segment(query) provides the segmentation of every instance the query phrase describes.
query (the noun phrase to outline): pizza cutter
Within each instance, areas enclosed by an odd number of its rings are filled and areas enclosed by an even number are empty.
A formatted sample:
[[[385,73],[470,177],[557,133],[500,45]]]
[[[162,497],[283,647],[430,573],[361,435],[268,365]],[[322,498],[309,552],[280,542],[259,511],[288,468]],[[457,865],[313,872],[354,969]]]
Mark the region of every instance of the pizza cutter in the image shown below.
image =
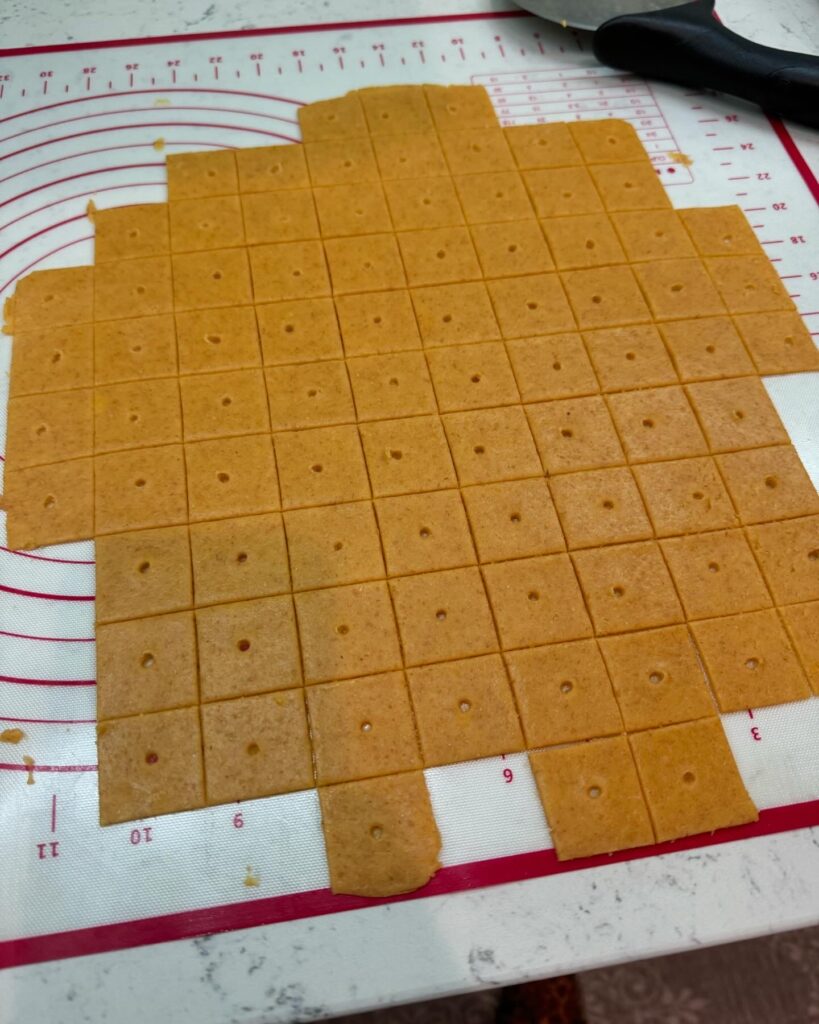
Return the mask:
[[[746,39],[725,27],[714,14],[714,0],[607,0],[515,0],[521,7],[542,18],[569,27],[593,31],[593,52],[602,63],[648,77],[732,94],[760,105],[765,110],[816,128],[819,124],[819,57],[771,48]]]

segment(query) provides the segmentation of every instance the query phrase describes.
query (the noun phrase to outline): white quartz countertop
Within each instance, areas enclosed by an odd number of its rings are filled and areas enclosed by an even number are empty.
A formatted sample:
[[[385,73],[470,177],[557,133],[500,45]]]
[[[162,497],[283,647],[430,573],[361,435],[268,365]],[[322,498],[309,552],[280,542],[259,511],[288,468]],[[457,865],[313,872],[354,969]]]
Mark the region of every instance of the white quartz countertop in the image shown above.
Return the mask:
[[[0,972],[0,1023],[99,1024],[144,1024],[145,1019],[183,1024],[256,1024],[305,1020],[563,973],[803,926],[819,922],[819,828],[799,831],[473,891],[118,952],[71,959]],[[7,0],[0,6],[0,48],[32,47],[65,42],[197,33],[281,25],[460,13],[509,7],[494,0],[359,0],[345,5],[333,0],[131,0]],[[815,0],[719,0],[719,15],[734,30],[768,45],[819,52],[819,18]],[[794,128],[799,145],[815,169],[819,164],[817,134]]]

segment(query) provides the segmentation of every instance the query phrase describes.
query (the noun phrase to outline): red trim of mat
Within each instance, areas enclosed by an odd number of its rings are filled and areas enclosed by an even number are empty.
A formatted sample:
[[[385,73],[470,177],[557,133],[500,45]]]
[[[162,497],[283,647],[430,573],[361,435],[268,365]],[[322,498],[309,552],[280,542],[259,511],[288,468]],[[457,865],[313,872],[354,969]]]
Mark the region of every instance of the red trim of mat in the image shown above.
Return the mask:
[[[473,13],[369,20],[234,30],[152,37],[135,37],[124,39],[69,43],[30,47],[0,49],[0,57],[8,57],[89,49],[117,48],[132,45],[163,44],[249,37],[284,35],[296,33],[313,33],[323,31],[338,31],[430,23],[446,23],[498,19],[514,19],[533,16],[522,10],[482,12]]]
[[[469,863],[441,869],[423,889],[392,899],[372,899],[334,895],[326,889],[251,900],[243,902],[0,942],[0,969],[4,968],[138,947],[222,932],[326,915],[525,880],[659,855],[689,850],[819,825],[819,799],[760,812],[759,820],[752,824],[725,829],[708,836],[699,836],[618,853],[563,862],[558,861],[553,849]]]
[[[772,128],[792,162],[816,201],[819,204],[819,182],[807,162],[785,124],[775,116],[767,115]]]

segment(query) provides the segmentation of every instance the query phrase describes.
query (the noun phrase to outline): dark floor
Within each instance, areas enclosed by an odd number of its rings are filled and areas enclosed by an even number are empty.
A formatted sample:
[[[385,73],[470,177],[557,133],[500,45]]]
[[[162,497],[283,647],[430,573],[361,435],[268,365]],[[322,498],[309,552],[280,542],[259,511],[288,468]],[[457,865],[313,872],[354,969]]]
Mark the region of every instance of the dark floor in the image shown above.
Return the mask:
[[[417,1004],[338,1019],[344,1024],[812,1024],[819,1021],[819,927],[584,973],[575,977]]]

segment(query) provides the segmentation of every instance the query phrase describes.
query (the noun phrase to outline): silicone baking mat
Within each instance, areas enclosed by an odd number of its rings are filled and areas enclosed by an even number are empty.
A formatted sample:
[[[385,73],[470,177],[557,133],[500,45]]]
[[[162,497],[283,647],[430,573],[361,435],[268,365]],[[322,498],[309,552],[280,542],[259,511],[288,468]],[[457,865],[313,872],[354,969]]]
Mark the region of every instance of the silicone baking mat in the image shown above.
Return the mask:
[[[297,105],[363,86],[407,82],[473,82],[487,86],[504,124],[615,116],[635,124],[676,207],[739,203],[748,216],[813,332],[819,331],[819,265],[810,231],[816,232],[819,187],[784,126],[724,98],[651,84],[597,65],[580,36],[520,14],[494,15],[325,26],[0,52],[0,300],[31,270],[91,262],[92,230],[85,211],[90,198],[100,207],[165,200],[164,154],[187,150],[297,142]],[[316,793],[310,791],[101,829],[97,824],[94,673],[94,552],[91,542],[24,554],[0,548],[0,729],[20,727],[27,736],[18,746],[0,745],[0,967],[355,909],[368,901],[330,895]],[[514,755],[426,771],[443,842],[442,871],[415,898],[603,864],[613,858],[557,863],[525,755]],[[620,860],[819,824],[819,698],[795,704],[722,716],[742,774],[762,814],[755,825],[616,856]],[[819,484],[819,374],[767,380],[769,391],[814,482]],[[11,341],[0,340],[1,370],[8,371]],[[0,374],[0,407],[6,406],[6,372]]]

